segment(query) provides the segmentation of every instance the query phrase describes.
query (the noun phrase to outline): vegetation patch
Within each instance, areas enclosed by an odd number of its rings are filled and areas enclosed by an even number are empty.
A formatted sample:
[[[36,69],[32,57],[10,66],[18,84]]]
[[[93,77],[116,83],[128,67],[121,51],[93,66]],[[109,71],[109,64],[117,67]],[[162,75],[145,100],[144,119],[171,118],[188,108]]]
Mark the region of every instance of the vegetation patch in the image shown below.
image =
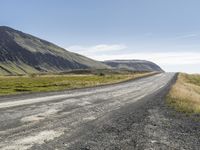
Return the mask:
[[[178,111],[184,112],[187,113],[192,113],[196,114],[200,113],[200,75],[195,74],[191,75],[182,73],[179,73],[177,80],[175,84],[171,89],[168,95],[167,96],[167,101],[169,105],[173,107]]]
[[[130,79],[134,79],[139,77],[146,76],[150,75],[152,73],[138,73],[118,74],[106,74],[102,73],[103,74],[76,74],[56,75],[37,75],[37,74],[25,76],[1,76],[0,79],[0,95],[8,95],[15,94],[28,93],[37,92],[56,91],[70,89],[74,89],[78,88],[89,87],[114,83],[125,81]]]

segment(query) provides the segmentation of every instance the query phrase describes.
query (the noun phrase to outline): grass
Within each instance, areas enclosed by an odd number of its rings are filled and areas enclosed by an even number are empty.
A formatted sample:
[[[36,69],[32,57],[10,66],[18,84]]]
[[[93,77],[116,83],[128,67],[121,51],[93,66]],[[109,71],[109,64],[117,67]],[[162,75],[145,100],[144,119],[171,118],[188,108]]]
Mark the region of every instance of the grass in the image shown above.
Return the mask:
[[[11,62],[2,63],[1,61],[0,66],[0,75],[11,75],[11,74],[15,75],[26,74],[26,72],[33,73],[38,73],[40,72],[30,66],[23,63],[16,64]]]
[[[199,114],[200,112],[200,75],[195,74],[191,75],[182,73],[179,73],[177,80],[175,84],[170,91],[167,97],[167,102],[168,102],[170,106],[174,107],[177,111],[188,113]]]
[[[60,75],[41,75],[21,76],[1,76],[0,79],[0,95],[6,95],[19,94],[26,93],[39,92],[56,91],[69,89],[73,89],[86,87],[90,87],[100,85],[115,83],[127,80],[149,75],[149,73],[131,73],[127,74],[112,74],[106,75],[102,74],[96,75],[90,74],[80,75],[74,74]]]

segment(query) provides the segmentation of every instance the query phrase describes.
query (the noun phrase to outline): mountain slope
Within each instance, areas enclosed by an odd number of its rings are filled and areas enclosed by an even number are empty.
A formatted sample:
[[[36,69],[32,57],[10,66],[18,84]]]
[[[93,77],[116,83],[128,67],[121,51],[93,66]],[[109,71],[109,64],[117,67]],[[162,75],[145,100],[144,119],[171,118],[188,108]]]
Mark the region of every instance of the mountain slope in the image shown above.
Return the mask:
[[[86,69],[93,68],[98,69],[109,68],[105,64],[91,59],[78,54],[70,52],[51,43],[33,36],[13,29],[5,26],[0,26],[0,74],[6,75],[9,74],[25,74],[43,72],[58,72],[76,69]]]
[[[106,64],[106,65],[110,66],[115,69],[126,69],[134,71],[157,71],[161,72],[163,71],[159,66],[152,62],[143,60],[110,60],[108,61],[107,61],[102,62]]]

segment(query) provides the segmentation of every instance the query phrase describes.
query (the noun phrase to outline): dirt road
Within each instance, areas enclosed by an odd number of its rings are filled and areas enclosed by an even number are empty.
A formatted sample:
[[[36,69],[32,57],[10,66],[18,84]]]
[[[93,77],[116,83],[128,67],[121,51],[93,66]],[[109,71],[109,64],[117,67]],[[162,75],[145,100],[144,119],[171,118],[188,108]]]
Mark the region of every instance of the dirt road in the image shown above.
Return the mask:
[[[199,149],[199,121],[193,121],[191,132],[186,129],[191,121],[181,123],[185,116],[181,116],[173,115],[174,112],[167,107],[163,99],[174,79],[175,73],[161,73],[153,76],[113,85],[90,88],[61,92],[25,95],[23,96],[15,96],[0,98],[0,150],[20,150],[35,149],[39,150],[72,149],[96,150],[107,149],[121,149],[125,150],[132,149]],[[187,139],[190,141],[185,142]],[[175,129],[179,127],[181,129]]]

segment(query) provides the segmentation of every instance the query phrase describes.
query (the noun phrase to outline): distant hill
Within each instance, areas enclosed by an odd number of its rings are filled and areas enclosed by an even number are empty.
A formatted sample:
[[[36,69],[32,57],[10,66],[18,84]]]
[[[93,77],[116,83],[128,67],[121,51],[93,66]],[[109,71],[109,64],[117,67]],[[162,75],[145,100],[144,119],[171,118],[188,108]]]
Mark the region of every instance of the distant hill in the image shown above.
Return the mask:
[[[70,52],[56,45],[41,39],[25,33],[13,29],[5,26],[0,26],[0,75],[21,74],[26,74],[44,72],[60,72],[77,69],[88,69],[92,68],[96,69],[100,69],[109,68],[105,64],[91,59],[78,54]]]
[[[108,60],[110,61],[106,61],[102,62],[104,63],[109,66],[110,66],[115,69],[125,69],[135,71],[156,71],[161,72],[163,71],[159,66],[152,62],[143,60]]]

